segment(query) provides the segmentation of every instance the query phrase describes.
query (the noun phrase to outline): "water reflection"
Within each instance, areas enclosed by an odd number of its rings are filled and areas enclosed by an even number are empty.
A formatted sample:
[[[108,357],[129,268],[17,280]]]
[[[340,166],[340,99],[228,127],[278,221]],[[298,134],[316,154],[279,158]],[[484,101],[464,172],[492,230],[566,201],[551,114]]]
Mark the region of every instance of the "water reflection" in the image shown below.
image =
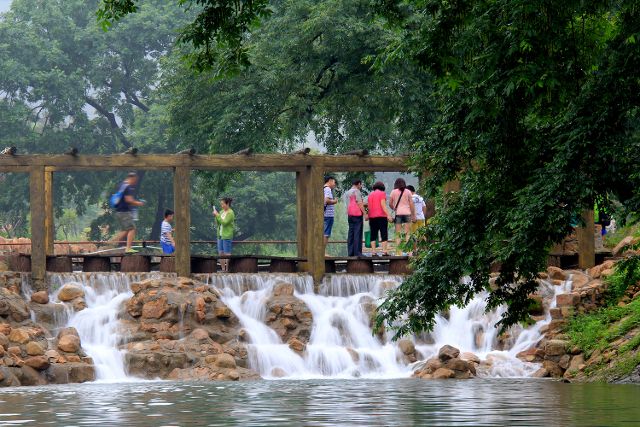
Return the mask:
[[[325,426],[346,425],[369,426],[453,425],[514,426],[598,426],[637,425],[640,418],[640,387],[631,385],[577,384],[563,384],[546,380],[520,379],[479,379],[464,381],[429,381],[402,379],[386,380],[264,381],[241,383],[186,383],[162,382],[72,385],[5,389],[0,392],[0,425],[101,425],[154,426],[266,426]]]

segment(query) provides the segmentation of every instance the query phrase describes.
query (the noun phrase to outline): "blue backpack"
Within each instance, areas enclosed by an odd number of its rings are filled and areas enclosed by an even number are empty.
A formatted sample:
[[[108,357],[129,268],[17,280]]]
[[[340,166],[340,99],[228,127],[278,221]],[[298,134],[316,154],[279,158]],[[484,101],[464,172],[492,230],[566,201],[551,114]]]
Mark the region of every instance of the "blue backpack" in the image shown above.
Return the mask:
[[[123,184],[122,184],[118,191],[110,196],[109,201],[109,206],[112,208],[117,208],[120,204],[122,200],[124,192],[128,186],[129,185],[125,183]]]

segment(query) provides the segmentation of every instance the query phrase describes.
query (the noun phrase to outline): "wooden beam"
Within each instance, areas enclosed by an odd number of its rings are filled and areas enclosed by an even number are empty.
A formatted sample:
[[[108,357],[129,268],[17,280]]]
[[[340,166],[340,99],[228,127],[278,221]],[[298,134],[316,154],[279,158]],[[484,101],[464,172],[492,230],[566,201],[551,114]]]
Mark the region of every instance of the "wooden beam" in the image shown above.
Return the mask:
[[[44,166],[50,171],[69,170],[102,170],[125,169],[137,170],[154,169],[168,169],[185,166],[192,169],[209,170],[280,171],[298,171],[310,166],[320,167],[325,170],[344,171],[396,171],[403,172],[408,170],[408,158],[403,156],[369,156],[365,157],[353,156],[310,155],[304,156],[293,154],[257,154],[249,156],[243,155],[197,155],[189,156],[169,154],[125,155],[82,155],[72,156],[64,155],[30,155],[0,156],[0,171],[16,171],[23,167]]]
[[[176,167],[174,173],[173,187],[174,193],[175,230],[175,241],[176,245],[175,260],[175,267],[177,275],[181,277],[189,277],[191,273],[190,231],[190,169],[187,167]]]
[[[54,245],[55,233],[54,222],[53,199],[53,173],[45,170],[44,175],[44,204],[45,226],[45,243],[46,255],[54,255]]]
[[[306,200],[307,204],[307,223],[306,232],[307,254],[310,272],[316,285],[320,284],[325,273],[325,251],[323,239],[323,225],[324,210],[323,199],[324,169],[317,167],[311,167],[309,170],[309,176]]]
[[[310,172],[308,167],[303,170],[296,173],[296,190],[297,212],[297,257],[307,257],[308,251],[307,231],[308,227],[308,216],[307,212],[308,206],[308,202],[307,198],[310,185],[309,181],[310,177]],[[310,271],[308,263],[306,262],[299,265],[303,271]]]
[[[578,262],[580,269],[587,269],[593,267],[595,264],[595,235],[594,212],[593,210],[584,210],[582,213],[582,218],[585,224],[584,227],[577,227],[578,253],[579,257]]]
[[[45,171],[43,166],[33,166],[30,172],[30,202],[31,224],[31,259],[32,279],[35,289],[40,290],[46,290],[46,285],[45,281],[46,275],[46,257],[45,234]]]

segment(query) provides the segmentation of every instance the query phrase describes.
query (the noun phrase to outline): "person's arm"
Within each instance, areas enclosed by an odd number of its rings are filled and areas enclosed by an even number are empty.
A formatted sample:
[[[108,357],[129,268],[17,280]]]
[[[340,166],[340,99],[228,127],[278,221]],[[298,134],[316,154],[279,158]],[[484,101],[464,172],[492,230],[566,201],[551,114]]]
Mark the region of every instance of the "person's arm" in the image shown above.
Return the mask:
[[[423,199],[422,208],[422,212],[424,217],[426,218],[427,212],[426,203]]]
[[[132,195],[126,195],[124,199],[127,204],[135,206],[143,206],[144,204],[144,203],[140,201],[135,199]]]
[[[381,206],[387,217],[388,222],[389,221],[392,221],[392,216],[390,211],[388,207],[386,202],[386,198],[380,201],[381,205]]]
[[[365,220],[367,220],[368,216],[367,212],[366,211],[365,206],[361,192],[357,191],[359,192],[356,195],[356,200],[357,204],[361,211],[363,215]]]
[[[172,236],[172,231],[170,231],[166,233],[166,236],[171,244],[175,247],[176,245],[174,240]]]

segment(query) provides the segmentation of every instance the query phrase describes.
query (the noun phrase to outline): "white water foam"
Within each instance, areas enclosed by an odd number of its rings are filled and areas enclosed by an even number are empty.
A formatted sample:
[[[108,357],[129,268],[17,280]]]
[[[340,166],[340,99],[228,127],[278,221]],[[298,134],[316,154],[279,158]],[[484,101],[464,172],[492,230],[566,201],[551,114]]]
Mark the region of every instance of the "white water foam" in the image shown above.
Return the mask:
[[[124,363],[124,352],[119,349],[120,339],[118,332],[118,314],[124,302],[133,295],[130,289],[130,283],[154,276],[147,274],[141,275],[118,273],[61,273],[50,275],[52,286],[55,290],[49,298],[55,302],[60,289],[66,284],[74,284],[84,289],[86,306],[82,311],[75,312],[65,304],[66,310],[66,320],[59,326],[73,327],[77,329],[84,350],[93,359],[96,370],[96,380],[118,382],[136,380],[127,375]]]

